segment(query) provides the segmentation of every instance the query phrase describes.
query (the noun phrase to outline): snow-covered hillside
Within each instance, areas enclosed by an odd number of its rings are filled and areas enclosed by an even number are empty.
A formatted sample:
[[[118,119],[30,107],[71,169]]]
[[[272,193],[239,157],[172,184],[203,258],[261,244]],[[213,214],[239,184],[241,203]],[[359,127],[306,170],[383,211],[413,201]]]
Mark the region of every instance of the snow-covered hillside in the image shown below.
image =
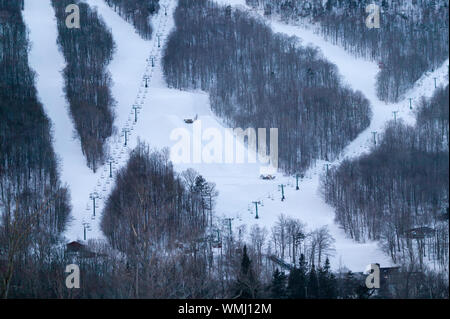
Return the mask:
[[[224,133],[225,128],[220,119],[213,115],[210,108],[208,95],[204,92],[188,92],[169,89],[164,81],[160,62],[164,43],[174,26],[172,15],[176,7],[176,0],[161,1],[169,4],[167,17],[162,10],[152,18],[154,33],[150,41],[142,40],[131,25],[121,18],[101,0],[86,0],[88,4],[96,8],[111,30],[118,49],[109,67],[114,83],[112,91],[117,102],[116,106],[118,134],[109,140],[113,163],[113,172],[125,164],[129,151],[135,147],[138,138],[157,148],[171,147],[177,142],[169,139],[174,129],[185,128],[192,133],[192,125],[186,124],[183,120],[197,115],[204,129],[215,128]],[[198,171],[209,181],[216,183],[219,194],[216,208],[217,216],[233,218],[233,226],[258,224],[269,229],[273,226],[280,214],[297,218],[306,223],[309,229],[327,225],[336,240],[336,251],[331,261],[333,268],[338,267],[340,263],[355,271],[362,271],[368,264],[377,262],[384,266],[390,264],[389,258],[380,251],[376,242],[357,243],[347,237],[343,231],[334,223],[334,210],[325,204],[319,192],[319,179],[325,168],[325,162],[320,161],[311,168],[299,185],[300,190],[295,190],[295,178],[278,173],[275,180],[267,181],[259,178],[260,165],[256,163],[236,164],[174,164],[178,172],[191,167]],[[109,163],[95,174],[87,168],[78,139],[73,139],[74,133],[63,91],[63,79],[60,73],[64,66],[64,61],[56,43],[57,31],[54,13],[49,0],[25,0],[25,21],[30,31],[30,39],[33,45],[30,55],[30,64],[37,74],[37,90],[54,127],[55,149],[61,160],[61,178],[69,187],[72,198],[72,215],[74,219],[66,233],[67,239],[83,239],[83,222],[89,223],[92,231],[88,233],[88,238],[102,238],[99,224],[102,206],[113,184],[113,179],[109,178]],[[375,77],[378,70],[376,63],[355,58],[344,50],[328,43],[308,29],[271,22],[273,30],[302,38],[304,44],[310,43],[319,48],[327,59],[336,64],[345,82],[354,89],[360,90],[370,101],[374,115],[370,126],[344,150],[340,159],[359,155],[370,150],[374,131],[381,132],[386,122],[392,119],[394,110],[397,117],[409,122],[414,120],[407,100],[394,104],[386,104],[378,100],[375,93]],[[426,74],[409,94],[414,104],[422,96],[432,96],[435,76],[439,85],[447,83],[448,60],[442,67],[431,74]],[[237,5],[248,11],[244,0],[220,0],[225,4]],[[255,219],[253,201],[263,201],[263,206],[259,207],[259,219]],[[96,215],[94,219],[91,194],[98,194]],[[141,107],[136,124],[134,115],[133,104]],[[280,184],[284,184],[286,200],[281,202]],[[124,144],[123,129],[129,130],[127,147]],[[148,88],[145,87],[144,76],[148,77]],[[328,164],[337,165],[340,160]],[[158,36],[161,43],[158,47]]]
[[[50,0],[37,1],[31,0],[26,0],[23,16],[30,33],[31,50],[29,56],[29,63],[31,67],[37,73],[36,87],[41,101],[47,114],[52,122],[55,151],[60,161],[60,171],[62,183],[66,183],[72,196],[72,215],[75,216],[86,208],[86,200],[89,196],[90,188],[86,185],[95,185],[96,179],[91,170],[87,166],[81,150],[80,140],[74,139],[75,129],[69,114],[68,104],[63,91],[64,83],[62,72],[65,65],[64,57],[59,51],[56,41],[58,33],[55,15]],[[82,232],[82,219],[75,219],[73,224],[77,229],[80,235]]]

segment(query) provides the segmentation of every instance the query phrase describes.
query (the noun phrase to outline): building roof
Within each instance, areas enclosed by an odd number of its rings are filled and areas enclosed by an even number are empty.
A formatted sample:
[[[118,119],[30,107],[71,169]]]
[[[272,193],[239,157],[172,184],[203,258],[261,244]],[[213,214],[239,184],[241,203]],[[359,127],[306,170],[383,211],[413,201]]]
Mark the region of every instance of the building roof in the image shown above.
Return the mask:
[[[66,245],[67,251],[73,252],[77,252],[82,250],[85,249],[85,245],[82,244],[77,241],[72,241]]]

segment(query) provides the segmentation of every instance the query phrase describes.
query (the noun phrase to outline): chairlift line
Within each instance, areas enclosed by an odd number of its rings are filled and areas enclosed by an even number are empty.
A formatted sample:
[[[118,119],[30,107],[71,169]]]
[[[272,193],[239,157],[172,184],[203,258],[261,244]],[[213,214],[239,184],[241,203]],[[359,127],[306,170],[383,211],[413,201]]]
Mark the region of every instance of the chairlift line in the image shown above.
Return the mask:
[[[106,196],[107,186],[105,185],[110,185],[113,173],[112,165],[120,165],[123,161],[122,155],[125,155],[125,148],[128,150],[129,137],[131,136],[137,122],[138,115],[143,107],[146,96],[152,77],[156,62],[161,51],[162,40],[166,38],[164,34],[167,23],[167,18],[163,19],[161,15],[159,15],[158,26],[159,32],[155,34],[157,39],[153,38],[153,48],[150,52],[150,56],[146,60],[145,72],[138,90],[137,96],[131,110],[125,126],[120,133],[120,137],[124,138],[123,145],[119,139],[115,138],[113,145],[114,150],[111,157],[108,161],[109,169],[104,163],[103,172],[97,182],[97,186],[89,196],[93,203],[92,207],[93,211],[92,221],[94,220],[96,214],[95,209],[100,207],[100,206],[97,200],[99,200]],[[167,11],[170,6],[170,3],[162,5],[165,9],[164,16],[167,16]],[[87,213],[91,211],[91,207],[88,202],[86,206]],[[97,191],[97,187],[102,190],[101,195]],[[101,184],[101,180],[106,180],[106,183]],[[134,121],[130,118],[134,114]],[[105,178],[107,173],[109,178]]]

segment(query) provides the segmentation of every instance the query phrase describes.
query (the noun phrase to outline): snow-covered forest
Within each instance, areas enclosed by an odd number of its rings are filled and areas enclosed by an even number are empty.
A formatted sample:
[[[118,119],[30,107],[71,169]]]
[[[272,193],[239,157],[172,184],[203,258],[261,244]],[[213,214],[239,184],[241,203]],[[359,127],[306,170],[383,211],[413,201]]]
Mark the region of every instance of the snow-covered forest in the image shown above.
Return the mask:
[[[302,47],[293,39],[283,35],[275,35],[264,22],[249,16],[245,11],[227,9],[206,1],[180,1],[175,17],[176,30],[169,38],[163,62],[166,81],[171,87],[187,89],[200,89],[210,92],[211,109],[231,127],[279,127],[279,144],[280,168],[289,173],[302,173],[313,164],[316,159],[331,160],[369,124],[371,116],[369,103],[361,94],[343,86],[340,82],[337,68],[320,56],[319,52],[311,47]]]
[[[449,119],[448,0],[367,1],[339,0],[0,0],[0,294],[1,298],[234,299],[300,299],[449,298]],[[367,266],[377,264],[380,270],[379,287],[367,285]],[[369,3],[379,9],[379,27],[368,27]],[[67,282],[68,266],[80,269],[79,281]],[[269,174],[263,160],[267,152],[278,164]]]
[[[361,56],[375,61],[379,64],[381,69],[377,77],[377,93],[381,100],[386,101],[398,102],[420,77],[424,72],[439,67],[448,57],[448,0],[404,0],[400,1],[390,0],[363,0],[359,1],[351,0],[340,1],[336,0],[325,1],[303,0],[246,0],[246,3],[254,7],[264,8],[265,16],[278,15],[283,21],[294,23],[310,22],[312,28],[316,28],[327,40],[338,44],[356,56]],[[370,4],[377,4],[380,8],[380,28],[367,28],[366,20],[359,17],[366,17],[366,7]]]
[[[425,261],[431,262],[448,272],[448,203],[447,199],[449,190],[448,177],[449,158],[448,148],[449,106],[448,85],[437,89],[432,98],[422,100],[417,111],[416,126],[408,126],[400,120],[388,122],[385,132],[375,140],[371,153],[352,160],[346,160],[338,167],[331,169],[323,180],[323,184],[326,200],[336,208],[336,219],[349,234],[357,240],[372,239],[380,240],[386,252],[397,262],[417,263],[419,268],[423,267]]]
[[[112,35],[106,28],[105,24],[91,8],[85,3],[80,3],[81,18],[84,23],[80,31],[76,29],[70,29],[66,27],[66,7],[75,1],[69,0],[62,1],[56,0],[51,2],[55,10],[55,14],[58,21],[58,41],[66,61],[66,66],[64,70],[65,86],[65,92],[70,105],[70,109],[77,133],[80,139],[83,153],[86,157],[88,166],[95,172],[99,165],[103,164],[106,160],[107,152],[105,143],[107,138],[113,134],[114,126],[114,100],[110,92],[111,78],[106,68],[112,58],[114,47]]]
[[[0,267],[2,283],[1,295],[6,296],[14,283],[18,281],[17,274],[28,274],[30,264],[34,264],[37,270],[44,271],[42,260],[36,260],[35,255],[47,255],[52,248],[60,239],[60,235],[64,231],[70,212],[70,191],[60,183],[57,162],[52,143],[51,125],[38,98],[34,83],[35,75],[29,66],[28,60],[29,44],[25,25],[21,13],[23,3],[10,1],[2,4],[2,18],[0,44],[1,53],[0,92],[0,211],[0,250],[1,262]],[[39,280],[39,274],[33,274],[32,277],[24,278],[23,285],[32,285]]]
[[[158,0],[139,1],[115,0],[106,0],[105,2],[110,6],[121,16],[126,20],[131,22],[141,37],[145,39],[151,39],[152,33],[153,32],[152,27],[150,23],[148,23],[150,17],[156,13],[160,9],[160,5]]]

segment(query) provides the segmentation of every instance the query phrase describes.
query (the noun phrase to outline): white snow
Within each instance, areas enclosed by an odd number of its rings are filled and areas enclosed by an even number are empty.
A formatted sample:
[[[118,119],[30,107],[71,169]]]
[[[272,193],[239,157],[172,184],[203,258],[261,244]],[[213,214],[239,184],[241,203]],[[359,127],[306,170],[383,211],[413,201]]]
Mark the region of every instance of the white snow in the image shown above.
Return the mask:
[[[114,160],[113,171],[125,164],[129,150],[135,146],[138,138],[157,148],[174,146],[175,141],[170,140],[170,134],[174,129],[185,128],[192,132],[192,125],[185,124],[183,119],[193,117],[196,113],[204,128],[215,128],[223,132],[222,121],[211,113],[207,92],[187,92],[168,88],[163,78],[160,61],[162,47],[158,48],[156,34],[161,34],[162,44],[174,26],[172,15],[177,1],[163,0],[170,4],[167,17],[161,9],[158,15],[152,18],[154,33],[150,41],[142,40],[131,26],[100,0],[87,0],[91,6],[95,6],[112,32],[117,48],[113,61],[108,67],[114,82],[112,93],[117,102],[116,106],[118,134],[111,138],[109,143]],[[324,170],[324,162],[320,161],[310,169],[301,183],[299,192],[295,190],[295,178],[284,177],[279,173],[274,181],[264,181],[259,178],[259,163],[235,164],[176,164],[175,169],[180,172],[185,169],[191,167],[200,172],[208,181],[215,182],[220,193],[216,208],[218,216],[234,218],[232,226],[260,224],[270,230],[281,213],[307,223],[309,229],[327,225],[336,240],[336,251],[331,260],[333,268],[337,268],[340,262],[355,271],[363,271],[367,264],[377,262],[384,266],[391,264],[390,259],[379,250],[376,242],[357,243],[347,237],[343,231],[335,224],[333,208],[325,204],[318,191],[319,176]],[[83,239],[83,221],[89,222],[93,232],[88,233],[88,238],[102,238],[99,223],[103,202],[113,185],[109,175],[109,165],[105,165],[95,175],[87,168],[78,140],[73,139],[73,126],[68,115],[67,106],[63,93],[63,80],[60,72],[64,66],[64,60],[56,44],[57,31],[54,13],[49,0],[36,1],[25,0],[25,21],[29,28],[33,45],[30,55],[30,65],[38,73],[37,86],[39,95],[54,126],[55,149],[61,160],[61,180],[69,186],[72,198],[74,220],[65,235],[70,240]],[[271,26],[275,31],[297,36],[305,43],[312,43],[320,48],[326,58],[337,65],[345,83],[362,92],[371,102],[374,115],[371,125],[343,151],[341,158],[358,155],[369,150],[372,139],[372,131],[381,132],[386,122],[393,118],[392,111],[399,111],[398,117],[411,122],[413,118],[407,100],[397,104],[386,104],[378,100],[375,94],[375,77],[377,70],[376,63],[355,58],[339,47],[330,44],[311,31],[271,21]],[[446,70],[447,62],[440,69],[423,77],[409,95],[415,103],[421,95],[431,96],[434,87],[433,77],[437,77],[440,85],[448,82]],[[88,195],[94,192],[99,193],[97,217],[92,220],[92,202]],[[252,201],[262,201],[264,206],[259,207],[260,219],[256,221]],[[128,145],[124,147],[124,137],[119,135],[125,126],[130,130]],[[135,125],[134,120],[133,103],[142,106]],[[281,193],[278,188],[278,184],[285,184],[285,201],[281,202]],[[243,6],[244,0],[225,1],[220,2]],[[156,56],[154,69],[148,60],[151,55]],[[145,88],[144,74],[149,77],[149,89]]]
[[[405,99],[396,104],[381,102],[376,95],[376,76],[379,70],[375,62],[353,56],[341,47],[328,42],[322,37],[316,34],[311,27],[289,25],[273,20],[265,19],[274,32],[296,37],[300,39],[302,45],[311,45],[319,49],[324,57],[338,67],[343,83],[355,90],[361,91],[371,104],[373,116],[369,127],[364,131],[344,149],[339,159],[329,164],[333,165],[339,165],[343,158],[357,157],[368,152],[373,144],[373,132],[382,133],[387,122],[394,119],[394,111],[398,120],[402,120],[408,124],[415,125],[414,109],[421,97],[431,97],[434,92],[434,77],[439,87],[448,84],[448,59],[437,69],[433,72],[428,72],[419,79],[412,89],[405,94]],[[331,261],[333,267],[337,267],[338,260],[352,270],[361,269],[371,262],[377,262],[384,266],[392,264],[391,260],[377,248],[377,243],[373,242],[358,244],[348,239],[343,232],[333,221],[334,217],[334,212],[332,208],[325,204],[318,191],[319,181],[319,176],[325,169],[325,162],[319,160],[315,167],[310,169],[306,175],[311,177],[300,184],[300,191],[296,192],[294,187],[288,188],[286,196],[286,202],[280,205],[265,207],[261,209],[262,216],[266,211],[283,210],[282,205],[289,205],[285,214],[299,218],[310,226],[318,227],[327,224],[336,240],[336,254]],[[216,2],[225,5],[233,5],[242,10],[249,10],[255,15],[263,16],[261,11],[254,10],[245,4],[245,0],[216,0]],[[412,111],[409,105],[409,98],[412,98]],[[294,198],[290,202],[290,193]]]
[[[43,104],[44,108],[52,123],[55,151],[60,161],[61,180],[69,187],[72,198],[72,215],[77,216],[86,209],[86,200],[89,196],[90,188],[85,186],[95,184],[96,179],[91,170],[87,167],[85,159],[81,151],[81,146],[78,139],[74,139],[75,133],[74,125],[69,115],[68,107],[63,90],[64,86],[62,71],[65,65],[65,60],[58,50],[57,40],[57,28],[55,15],[49,0],[26,0],[23,16],[30,33],[31,49],[29,56],[29,65],[37,72],[36,86],[40,100]],[[74,239],[81,238],[82,230],[82,219],[76,218],[71,225],[79,231],[71,234]]]

